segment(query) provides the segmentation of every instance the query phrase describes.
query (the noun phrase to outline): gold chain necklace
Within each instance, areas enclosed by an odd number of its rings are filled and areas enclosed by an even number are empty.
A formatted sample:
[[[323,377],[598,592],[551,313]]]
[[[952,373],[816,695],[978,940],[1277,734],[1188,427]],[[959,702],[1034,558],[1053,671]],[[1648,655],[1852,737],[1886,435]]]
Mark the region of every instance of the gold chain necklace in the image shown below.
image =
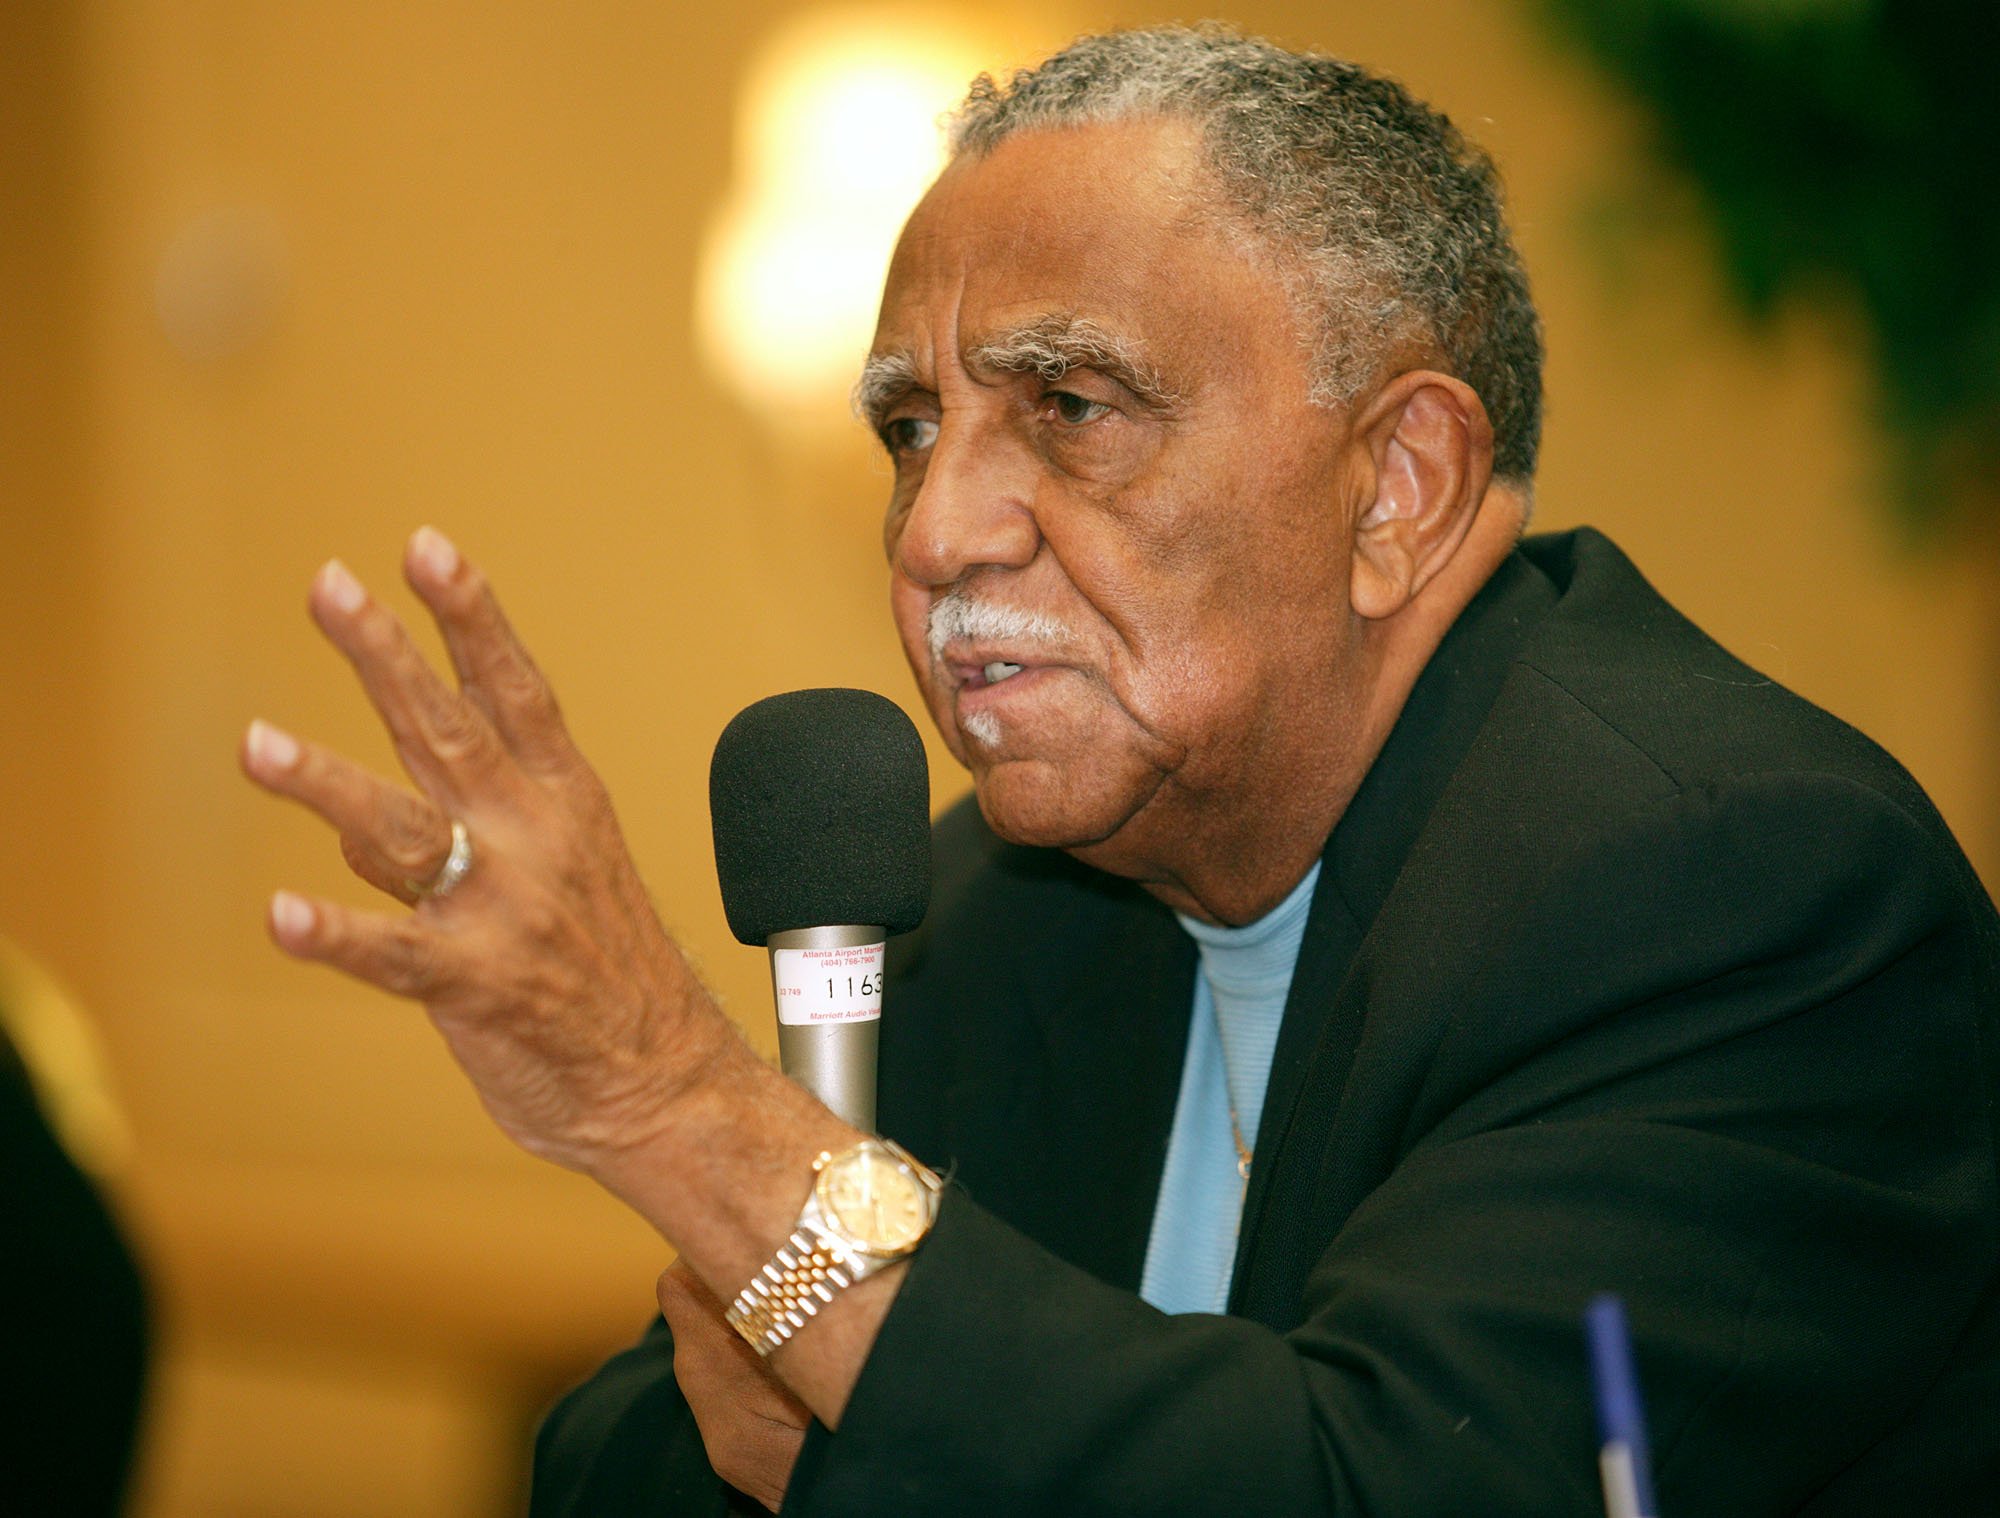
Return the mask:
[[[1223,1080],[1237,1162],[1237,1167],[1243,1190],[1247,1196],[1247,1183],[1252,1164],[1253,1150],[1244,1140],[1232,1092],[1229,1087],[1227,1045],[1222,1032],[1221,1011],[1215,1001],[1212,985],[1210,989],[1212,1019],[1215,1030],[1217,1050],[1223,1066]]]

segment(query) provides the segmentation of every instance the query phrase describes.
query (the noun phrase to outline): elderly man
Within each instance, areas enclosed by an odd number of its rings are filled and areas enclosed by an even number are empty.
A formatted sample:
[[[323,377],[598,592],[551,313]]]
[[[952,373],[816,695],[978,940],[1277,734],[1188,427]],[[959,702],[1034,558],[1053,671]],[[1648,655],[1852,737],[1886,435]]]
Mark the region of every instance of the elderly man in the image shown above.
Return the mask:
[[[2000,1486],[1994,1071],[2000,923],[1916,785],[1865,740],[1738,664],[1665,606],[1600,536],[1521,540],[1538,435],[1539,333],[1486,161],[1402,89],[1345,64],[1206,32],[1089,38],[1003,89],[982,81],[959,120],[954,158],[901,239],[859,396],[895,467],[885,534],[896,620],[929,708],[978,793],[938,826],[939,894],[891,982],[879,1110],[901,1150],[871,1143],[751,1055],[658,925],[600,789],[476,570],[428,528],[412,541],[406,572],[442,627],[461,689],[434,677],[391,615],[336,563],[316,581],[312,609],[381,709],[420,795],[258,724],[245,766],[338,827],[354,869],[416,910],[375,916],[280,892],[271,927],[284,949],[422,1000],[500,1124],[531,1150],[593,1174],[680,1252],[659,1293],[667,1323],[568,1402],[544,1433],[536,1502],[547,1513],[718,1512],[748,1496],[795,1513],[1439,1514],[1597,1511],[1595,1442],[1577,1313],[1601,1289],[1627,1299],[1670,1512],[1862,1514],[1988,1504]]]

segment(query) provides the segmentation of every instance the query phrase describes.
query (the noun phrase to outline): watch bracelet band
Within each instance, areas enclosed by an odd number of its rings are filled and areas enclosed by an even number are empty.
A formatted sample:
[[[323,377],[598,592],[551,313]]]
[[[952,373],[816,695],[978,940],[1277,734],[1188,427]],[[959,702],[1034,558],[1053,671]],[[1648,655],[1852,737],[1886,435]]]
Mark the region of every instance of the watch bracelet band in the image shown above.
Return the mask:
[[[801,1225],[732,1302],[724,1318],[760,1355],[766,1356],[785,1343],[839,1291],[859,1278],[847,1256],[829,1238]]]

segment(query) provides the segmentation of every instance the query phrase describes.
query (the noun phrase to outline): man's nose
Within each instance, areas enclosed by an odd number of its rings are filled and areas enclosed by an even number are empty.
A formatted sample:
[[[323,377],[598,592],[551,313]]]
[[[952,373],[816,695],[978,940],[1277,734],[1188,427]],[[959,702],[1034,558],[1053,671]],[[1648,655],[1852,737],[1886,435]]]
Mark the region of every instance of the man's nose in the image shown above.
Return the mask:
[[[927,587],[949,585],[982,567],[1022,568],[1034,558],[1041,538],[1034,512],[1035,460],[997,428],[977,421],[947,416],[932,447],[923,478],[893,546],[893,559],[900,573]]]

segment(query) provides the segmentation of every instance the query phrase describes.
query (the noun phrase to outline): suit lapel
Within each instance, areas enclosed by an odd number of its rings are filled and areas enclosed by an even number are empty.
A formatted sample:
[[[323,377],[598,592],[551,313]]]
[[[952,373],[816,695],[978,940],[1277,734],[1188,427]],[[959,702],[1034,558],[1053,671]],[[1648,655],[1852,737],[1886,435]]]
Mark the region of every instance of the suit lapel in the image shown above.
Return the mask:
[[[1311,1149],[1293,1141],[1308,1084],[1319,1090],[1330,1073],[1350,1066],[1362,1027],[1362,998],[1340,990],[1361,939],[1361,928],[1340,892],[1334,871],[1323,868],[1308,916],[1276,1046],[1243,1212],[1228,1311],[1282,1328],[1292,1327],[1285,1314],[1297,1311],[1256,1288],[1263,1279],[1259,1261],[1272,1256],[1287,1258],[1296,1252],[1290,1234],[1306,1222],[1293,1209],[1272,1206],[1273,1177],[1292,1169],[1285,1157]]]
[[[1131,886],[1128,898],[1100,929],[1063,945],[1050,976],[1027,1006],[992,1007],[984,1018],[968,1021],[968,1034],[982,1022],[999,1041],[961,1042],[957,1078],[944,1106],[951,1116],[950,1152],[1003,1158],[1005,1162],[967,1173],[974,1197],[1067,1260],[1128,1291],[1138,1287],[1183,1061],[1196,955],[1192,943],[1165,909]]]
[[[1045,1089],[1051,1096],[1042,1115],[1043,1150],[1059,1173],[1074,1176],[1074,1187],[1061,1187],[1064,1217],[1057,1223],[1077,1261],[1110,1283],[1137,1291],[1184,1061],[1196,959],[1195,947],[1164,908],[1144,897],[1097,956],[1072,983],[1054,1017],[1044,1023]]]

